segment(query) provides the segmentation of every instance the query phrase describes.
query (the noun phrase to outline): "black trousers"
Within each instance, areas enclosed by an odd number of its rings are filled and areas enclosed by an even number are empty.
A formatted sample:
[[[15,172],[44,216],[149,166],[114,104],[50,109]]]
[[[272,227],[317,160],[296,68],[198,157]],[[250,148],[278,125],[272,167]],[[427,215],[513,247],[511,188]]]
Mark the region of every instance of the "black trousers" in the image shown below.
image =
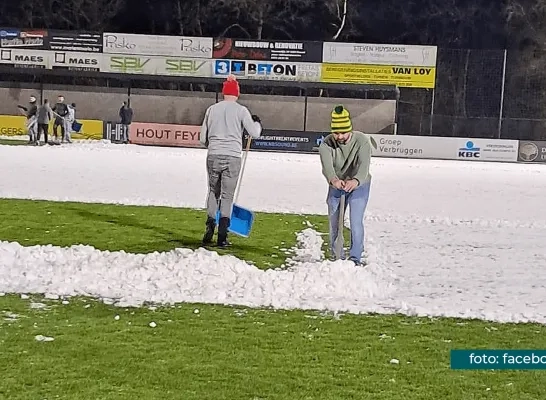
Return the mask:
[[[58,131],[59,126],[61,130],[61,138],[64,138],[65,131],[63,122],[61,120],[60,124],[56,119],[53,126],[53,133],[56,138],[58,135],[57,133]]]
[[[48,143],[48,129],[49,125],[47,124],[38,124],[37,135],[37,140],[40,141],[42,132],[44,133],[45,144],[46,143]]]

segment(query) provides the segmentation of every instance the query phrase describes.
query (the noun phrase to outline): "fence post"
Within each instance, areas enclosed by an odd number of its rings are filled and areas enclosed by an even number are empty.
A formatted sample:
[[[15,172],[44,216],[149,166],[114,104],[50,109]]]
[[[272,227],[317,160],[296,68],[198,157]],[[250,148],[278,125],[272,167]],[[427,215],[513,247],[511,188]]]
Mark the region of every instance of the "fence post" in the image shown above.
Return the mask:
[[[131,94],[132,82],[129,78],[127,90],[127,99],[128,105],[130,108]]]
[[[500,107],[499,114],[498,127],[497,138],[499,139],[501,138],[502,122],[503,117],[504,97],[505,87],[506,77],[506,73],[507,53],[507,49],[504,50],[503,62],[502,77],[501,88]]]
[[[435,96],[435,88],[432,89],[431,104],[431,108],[429,126],[429,135],[432,136],[433,136],[433,118],[434,114]]]
[[[304,88],[304,104],[303,123],[303,131],[306,131],[307,125],[308,106],[308,97],[307,88]]]
[[[40,90],[39,88],[40,94],[40,104],[44,103],[43,102],[44,94],[44,90],[43,75],[39,77],[40,83]]]

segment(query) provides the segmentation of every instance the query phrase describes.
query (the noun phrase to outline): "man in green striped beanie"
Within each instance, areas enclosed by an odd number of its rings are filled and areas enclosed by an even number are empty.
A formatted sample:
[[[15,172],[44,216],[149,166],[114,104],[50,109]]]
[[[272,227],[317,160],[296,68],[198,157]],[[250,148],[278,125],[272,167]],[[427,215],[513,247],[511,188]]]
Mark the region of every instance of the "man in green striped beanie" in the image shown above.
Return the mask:
[[[358,265],[363,265],[362,258],[364,250],[364,215],[369,198],[371,181],[370,166],[372,151],[372,146],[376,147],[375,143],[371,137],[359,131],[353,130],[350,112],[342,105],[337,105],[331,112],[331,132],[323,141],[319,147],[319,151],[322,167],[322,172],[329,185],[327,200],[329,219],[329,244],[332,257],[335,253],[334,246],[338,235],[340,203],[341,196],[345,194],[345,200],[350,210],[351,242],[349,260]],[[345,254],[342,254],[342,259],[345,259]]]

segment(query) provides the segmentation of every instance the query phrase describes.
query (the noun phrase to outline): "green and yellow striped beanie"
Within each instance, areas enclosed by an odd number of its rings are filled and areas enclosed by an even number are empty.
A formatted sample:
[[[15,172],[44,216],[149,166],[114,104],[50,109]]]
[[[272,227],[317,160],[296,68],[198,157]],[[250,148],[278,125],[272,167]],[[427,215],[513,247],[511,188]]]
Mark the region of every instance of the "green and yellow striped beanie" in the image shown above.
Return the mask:
[[[349,111],[345,109],[343,105],[338,105],[334,107],[334,108],[331,114],[331,132],[347,133],[352,131],[352,124],[350,115]]]

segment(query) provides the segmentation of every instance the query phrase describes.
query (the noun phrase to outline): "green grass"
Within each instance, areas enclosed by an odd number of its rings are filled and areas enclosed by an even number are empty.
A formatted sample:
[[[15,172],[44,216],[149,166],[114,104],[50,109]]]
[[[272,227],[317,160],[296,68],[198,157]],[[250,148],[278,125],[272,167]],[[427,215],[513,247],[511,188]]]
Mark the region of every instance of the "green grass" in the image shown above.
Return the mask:
[[[26,140],[8,139],[0,139],[0,145],[28,145],[28,141]]]
[[[18,318],[0,322],[0,343],[2,350],[0,397],[11,400],[50,399],[82,400],[97,399],[182,399],[186,400],[219,399],[272,399],[279,400],[310,399],[383,399],[387,400],[426,399],[545,399],[544,371],[454,371],[449,369],[449,349],[454,348],[546,348],[546,328],[537,326],[492,324],[476,321],[460,325],[454,320],[441,320],[395,316],[342,316],[337,318],[312,312],[256,310],[234,307],[190,305],[164,309],[118,309],[90,300],[71,300],[67,306],[57,301],[44,301],[51,306],[49,310],[30,310],[29,303],[13,296],[0,299],[0,310],[16,314]],[[53,336],[54,342],[36,342],[35,335]],[[399,364],[391,364],[390,359],[399,359]],[[154,329],[148,325],[152,321],[158,324]]]
[[[155,251],[168,251],[178,247],[195,248],[201,247],[201,240],[204,233],[206,216],[203,210],[179,209],[163,207],[118,206],[112,205],[0,199],[0,213],[3,219],[0,225],[0,240],[17,241],[23,245],[40,245],[51,244],[64,247],[76,244],[91,245],[101,250],[123,250],[134,253],[147,253]],[[232,254],[253,263],[260,268],[280,267],[287,257],[286,250],[296,245],[296,233],[308,227],[306,221],[310,222],[318,232],[327,232],[327,222],[324,216],[291,215],[259,213],[256,218],[251,237],[245,238],[229,235],[233,247],[225,250],[211,247],[220,254]]]
[[[350,315],[334,316],[318,312],[258,310],[227,306],[186,304],[153,310],[117,308],[89,299],[70,299],[68,304],[35,296],[30,300],[8,295],[0,298],[0,399],[19,400],[43,399],[98,400],[200,400],[204,399],[249,400],[365,399],[384,400],[546,399],[545,371],[450,371],[449,350],[455,348],[546,349],[546,327],[538,324],[499,324],[480,321],[371,315]],[[143,252],[170,250],[175,247],[197,247],[202,234],[204,215],[202,211],[180,209],[8,200],[0,200],[0,240],[15,240],[25,245],[50,243],[63,246],[79,243],[90,244],[101,249]],[[251,260],[264,269],[269,262],[279,266],[286,254],[273,246],[289,248],[295,243],[295,233],[306,227],[304,220],[318,225],[317,230],[326,231],[324,217],[289,215],[258,214],[254,232],[250,239],[233,238],[235,245],[232,250],[238,257]],[[36,342],[35,335],[54,336],[54,342]],[[47,303],[48,309],[31,309],[31,301]],[[148,325],[152,320],[158,325],[154,329]],[[391,364],[390,359],[398,359],[400,364]]]

